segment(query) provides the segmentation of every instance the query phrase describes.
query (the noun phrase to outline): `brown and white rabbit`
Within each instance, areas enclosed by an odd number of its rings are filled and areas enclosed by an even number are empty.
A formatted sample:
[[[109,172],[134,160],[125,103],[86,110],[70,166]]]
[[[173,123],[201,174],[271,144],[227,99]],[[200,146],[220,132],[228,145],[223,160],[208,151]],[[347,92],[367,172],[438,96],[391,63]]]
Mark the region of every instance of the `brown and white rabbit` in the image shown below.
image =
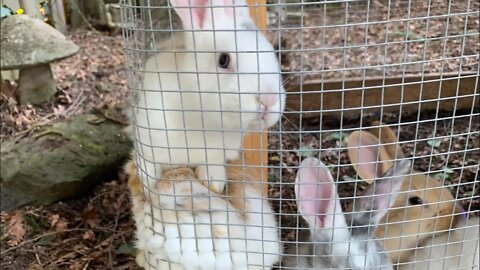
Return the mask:
[[[335,184],[328,168],[320,160],[313,158],[308,158],[302,162],[298,171],[295,186],[295,192],[299,211],[307,222],[310,230],[301,232],[297,243],[292,243],[288,246],[287,253],[282,266],[291,269],[392,269],[391,261],[384,251],[382,246],[375,238],[374,231],[378,223],[390,206],[402,184],[404,175],[410,171],[410,162],[406,160],[401,160],[395,163],[395,167],[388,171],[383,177],[376,180],[374,184],[369,186],[364,197],[358,199],[351,214],[344,214],[341,208]]]
[[[236,161],[227,165],[228,181],[225,195],[211,191],[195,178],[193,169],[185,167],[165,171],[161,178],[154,187],[154,192],[160,194],[151,197],[136,174],[135,162],[131,161],[126,165],[133,205],[133,214],[137,227],[137,247],[140,252],[137,256],[137,263],[146,269],[203,269],[207,270],[252,269],[271,269],[273,265],[279,261],[282,250],[277,223],[270,205],[262,193],[263,189],[262,177],[255,168],[242,166],[242,162]]]
[[[398,270],[404,270],[429,269],[434,270],[448,270],[461,269],[476,270],[480,269],[480,245],[479,240],[480,220],[477,216],[468,220],[465,218],[456,224],[455,228],[440,234],[436,234],[425,242],[413,252],[405,264],[399,265]]]
[[[442,186],[440,182],[418,171],[413,171],[409,176],[405,176],[401,190],[392,207],[381,221],[376,231],[376,236],[383,244],[394,264],[406,262],[414,248],[437,232],[450,229],[461,218],[462,208],[456,203],[454,198],[448,189]],[[393,162],[404,159],[404,155],[399,145],[394,131],[380,122],[374,122],[369,131],[355,131],[348,137],[348,149],[349,157],[354,168],[360,177],[367,181],[377,178],[382,175],[392,167]]]
[[[272,126],[279,120],[285,105],[285,93],[280,74],[280,67],[272,45],[256,27],[249,14],[249,9],[243,0],[170,0],[171,5],[180,18],[185,31],[174,34],[171,39],[163,42],[156,46],[157,52],[146,61],[143,82],[143,91],[138,93],[137,102],[133,109],[133,118],[136,124],[133,131],[136,135],[136,148],[138,152],[137,163],[140,168],[141,177],[150,187],[161,177],[163,168],[190,166],[197,167],[198,178],[206,181],[211,190],[223,192],[226,178],[225,165],[227,161],[238,159],[244,133],[250,131],[258,131]]]

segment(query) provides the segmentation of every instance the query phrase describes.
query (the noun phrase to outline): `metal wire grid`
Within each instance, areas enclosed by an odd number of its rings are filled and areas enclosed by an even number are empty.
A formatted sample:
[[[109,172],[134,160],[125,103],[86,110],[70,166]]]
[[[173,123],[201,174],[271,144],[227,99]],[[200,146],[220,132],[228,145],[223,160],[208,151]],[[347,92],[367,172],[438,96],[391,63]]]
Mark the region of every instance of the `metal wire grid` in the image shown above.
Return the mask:
[[[387,12],[381,19],[373,15],[378,3],[371,1],[334,1],[269,3],[267,8],[285,7],[284,12],[293,9],[300,14],[295,23],[277,19],[268,29],[270,38],[279,49],[279,58],[295,58],[296,65],[290,62],[281,72],[285,79],[299,83],[297,89],[288,93],[304,95],[295,110],[288,107],[281,124],[269,130],[269,165],[261,165],[269,170],[269,202],[274,208],[282,245],[288,248],[299,245],[299,227],[308,227],[297,212],[293,188],[294,178],[301,159],[314,155],[325,162],[332,171],[343,204],[357,200],[366,186],[352,170],[351,164],[342,160],[348,147],[345,141],[353,132],[368,129],[372,119],[388,122],[403,146],[411,152],[405,157],[415,164],[406,174],[413,177],[426,175],[437,176],[445,190],[438,187],[425,187],[419,190],[423,206],[418,217],[408,220],[386,221],[388,226],[399,223],[402,238],[415,237],[415,244],[433,247],[432,251],[425,249],[416,251],[412,257],[391,259],[405,269],[428,267],[447,267],[447,260],[455,259],[453,267],[460,269],[471,269],[461,265],[480,251],[467,240],[478,241],[478,224],[468,224],[459,228],[460,237],[445,228],[440,218],[460,216],[454,208],[462,205],[469,216],[478,216],[479,187],[478,135],[478,90],[466,94],[462,93],[460,79],[473,78],[474,89],[478,89],[479,66],[479,48],[472,45],[471,40],[479,37],[478,24],[479,4],[468,0],[462,5],[449,0],[443,13],[436,10],[437,1],[427,1],[425,15],[411,15],[413,7],[420,4],[415,1],[390,1],[385,4]],[[131,1],[123,0],[122,4],[130,88],[132,92],[134,110],[139,108],[138,95],[143,95],[142,81],[145,71],[142,63],[154,53],[158,40],[168,39],[170,33],[183,33],[173,10],[165,1]],[[156,191],[144,184],[143,195],[151,204],[143,208],[145,219],[152,238],[167,234],[182,234],[182,226],[192,224],[213,230],[217,226],[225,229],[233,224],[229,214],[259,214],[226,203],[227,218],[220,224],[215,219],[179,221],[182,210],[164,205],[162,212],[155,203]],[[438,88],[450,81],[456,81],[456,95],[427,100],[407,101],[408,86],[419,83],[406,80],[412,73],[417,75],[421,83],[419,89],[423,94],[424,84],[438,82]],[[368,86],[368,80],[373,74],[382,80],[381,88],[400,87],[401,95],[400,101],[387,103],[388,98],[382,90],[380,104],[366,105],[365,96],[377,86]],[[157,254],[146,252],[146,266],[155,269],[184,269],[179,265],[183,258],[173,258],[159,248]],[[404,39],[390,39],[393,33],[385,32],[384,39],[372,37],[369,31],[379,24],[388,28],[395,24],[405,24]],[[343,99],[339,108],[325,108],[328,102],[325,98],[326,80],[334,78],[340,79],[340,87],[327,90],[331,93],[338,92]],[[204,251],[198,243],[209,238],[213,234],[200,235],[198,230],[183,238],[184,244],[195,246],[192,250],[199,253]],[[231,242],[252,240],[247,232],[249,226],[253,228],[275,226],[263,224],[263,219],[258,225],[242,224],[243,234],[232,234],[228,228],[227,237]],[[360,106],[346,107],[343,103],[349,92],[361,93]],[[436,205],[437,199],[428,198],[428,193],[437,191],[441,194],[452,192],[453,199],[444,200],[441,205]],[[200,202],[196,195],[177,193],[173,184],[172,200],[189,199],[192,204]],[[434,20],[446,20],[440,35],[428,36]],[[208,201],[208,209],[219,209],[212,201],[218,202],[217,194],[208,192],[200,194]],[[319,94],[318,109],[306,109],[304,104],[312,94]],[[457,101],[467,98],[473,103],[468,112],[457,112]],[[316,91],[305,90],[302,85],[312,79],[321,80]],[[451,20],[463,20],[461,32],[450,33]],[[290,32],[298,35],[293,44],[282,45],[282,38]],[[397,208],[407,216],[409,210],[419,207],[406,201]],[[320,42],[313,45],[307,44],[309,32],[320,33]],[[414,59],[410,59],[409,50],[411,44],[421,44],[421,49]],[[351,10],[359,10],[355,3],[362,3],[362,17],[350,20]],[[141,149],[150,145],[140,145],[137,137],[137,164],[145,162]],[[421,39],[409,39],[416,31],[411,25],[424,26]],[[374,165],[379,166],[384,162],[400,161],[399,157],[382,158],[378,156]],[[319,19],[309,23],[306,14],[312,9],[317,9]],[[354,50],[362,51],[359,63],[353,63],[348,59]],[[347,81],[352,77],[361,78],[361,86],[347,87]],[[440,55],[429,55],[429,44],[439,44]],[[436,104],[435,109],[423,116],[421,108],[432,102]],[[442,102],[454,100],[450,113],[443,113]],[[377,239],[383,244],[396,238],[386,232]],[[393,47],[400,46],[400,56],[388,62]],[[429,222],[435,237],[429,232],[419,232],[423,222]],[[328,41],[331,31],[339,31],[341,40],[334,42]],[[452,206],[431,216],[427,208],[442,208],[444,204]],[[406,10],[405,18],[393,13],[393,7],[402,7]],[[363,42],[350,42],[351,35],[363,33]],[[336,114],[340,115],[335,126],[323,124]],[[264,261],[258,264],[246,258],[250,268],[268,266]],[[272,239],[256,239],[265,241],[258,253],[263,256],[271,255],[262,248]],[[451,53],[451,42],[460,39],[460,45],[455,53]],[[408,232],[408,226],[419,220],[417,233]],[[396,83],[390,83],[387,78],[393,74],[404,79]],[[367,58],[373,51],[381,60],[374,63]],[[239,165],[244,175],[249,166],[242,159]],[[328,18],[333,9],[339,15],[333,23]],[[329,54],[339,56],[340,62],[328,62]],[[459,244],[461,251],[450,255],[451,247]],[[314,257],[315,251],[309,255],[293,253],[297,258]],[[377,146],[384,147],[397,144],[393,142],[378,142]],[[438,141],[448,146],[442,151],[436,151]],[[357,115],[358,122],[345,120],[345,116]],[[411,192],[402,191],[397,195],[410,199]],[[321,61],[312,63],[311,56],[321,56]],[[424,173],[414,170],[419,164],[424,165]],[[416,258],[422,252],[431,252],[428,257]],[[402,130],[413,130],[413,135],[404,135]],[[188,184],[193,191],[197,184],[191,180]],[[400,247],[399,252],[408,251],[413,247]],[[262,183],[265,179],[259,176],[254,182]],[[428,77],[434,72],[441,74],[436,78]],[[438,67],[431,68],[431,63],[441,63]],[[220,150],[234,148],[225,144]],[[174,215],[173,219],[164,218],[165,214]],[[477,231],[477,237],[470,236],[472,231]],[[277,268],[292,269],[278,264]],[[351,33],[351,28],[363,30]],[[408,190],[412,189],[414,182],[410,182]],[[415,66],[421,66],[419,70],[411,70]],[[333,253],[322,257],[336,257]],[[448,179],[453,174],[456,182]],[[425,134],[425,127],[429,128],[429,134]],[[456,163],[449,164],[453,156]],[[312,113],[318,116],[306,118]],[[158,258],[166,260],[163,265]],[[261,206],[260,214],[266,210]],[[230,261],[236,262],[232,254]],[[276,255],[285,256],[283,251]],[[169,259],[177,262],[168,264]],[[449,76],[453,72],[459,75]],[[462,246],[469,250],[461,250]]]

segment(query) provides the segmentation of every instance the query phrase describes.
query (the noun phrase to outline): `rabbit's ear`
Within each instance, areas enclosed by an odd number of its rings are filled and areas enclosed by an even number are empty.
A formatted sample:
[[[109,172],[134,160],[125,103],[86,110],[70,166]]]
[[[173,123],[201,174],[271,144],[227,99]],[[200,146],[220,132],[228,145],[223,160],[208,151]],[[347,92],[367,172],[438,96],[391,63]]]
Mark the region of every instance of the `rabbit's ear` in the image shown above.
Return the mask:
[[[354,223],[358,225],[377,225],[378,223],[394,202],[402,185],[404,176],[409,173],[411,166],[411,162],[408,160],[401,160],[394,163],[394,165],[382,178],[377,180],[371,185],[370,184],[364,193],[361,198],[357,199],[354,204],[354,209],[352,213]]]
[[[370,133],[362,131],[354,131],[348,138],[348,152],[351,163],[355,170],[361,178],[369,183],[371,183],[377,178],[383,175],[386,170],[391,167],[392,160],[388,153],[382,145],[381,147],[379,139]]]
[[[299,211],[308,223],[311,229],[321,228],[346,227],[346,223],[338,198],[334,182],[329,170],[322,162],[315,158],[306,158],[301,164],[297,174],[295,190]]]
[[[386,126],[383,122],[379,121],[372,122],[372,126],[369,130],[370,133],[379,138],[381,143],[386,145],[382,146],[384,147],[388,153],[391,159],[398,159],[405,158],[401,148],[399,146],[397,137],[394,131],[390,127]]]
[[[191,30],[220,29],[224,27],[220,18],[224,17],[233,18],[240,23],[246,18],[248,18],[249,11],[243,0],[170,0],[170,2],[175,9],[182,22],[184,29]]]
[[[249,16],[249,11],[248,7],[243,0],[213,0],[214,5],[221,6],[225,6],[225,7],[223,11],[227,16],[231,17],[235,16],[235,19],[239,19],[244,17],[245,16]]]
[[[173,6],[176,12],[179,16],[182,22],[183,27],[187,30],[198,29],[204,29],[204,24],[207,18],[207,12],[209,0],[170,0],[171,5]]]

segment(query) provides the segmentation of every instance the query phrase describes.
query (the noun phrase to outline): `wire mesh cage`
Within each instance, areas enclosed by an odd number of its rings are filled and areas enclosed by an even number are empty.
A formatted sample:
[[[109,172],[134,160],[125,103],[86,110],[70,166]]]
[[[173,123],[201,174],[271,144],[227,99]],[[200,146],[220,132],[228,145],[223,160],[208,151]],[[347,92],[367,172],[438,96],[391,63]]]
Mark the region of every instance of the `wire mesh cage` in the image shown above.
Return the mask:
[[[149,269],[479,269],[480,155],[478,90],[480,69],[479,20],[480,5],[478,1],[402,0],[377,1],[333,0],[314,1],[260,0],[121,0],[121,6],[132,109],[132,133],[135,143],[135,157],[127,166],[136,230],[139,266]]]

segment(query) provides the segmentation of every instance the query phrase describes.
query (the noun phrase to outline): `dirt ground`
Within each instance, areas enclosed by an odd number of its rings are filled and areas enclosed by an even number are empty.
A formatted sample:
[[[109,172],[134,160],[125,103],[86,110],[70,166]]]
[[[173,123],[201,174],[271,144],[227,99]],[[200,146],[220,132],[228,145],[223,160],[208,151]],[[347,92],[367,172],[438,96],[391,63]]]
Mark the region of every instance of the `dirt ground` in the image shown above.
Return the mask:
[[[478,12],[480,5],[478,1],[445,1],[441,0],[423,1],[353,1],[349,3],[319,4],[299,5],[288,5],[285,11],[286,16],[284,21],[271,21],[267,31],[275,47],[282,49],[281,56],[283,74],[293,81],[313,79],[334,79],[367,76],[392,76],[406,74],[423,74],[443,72],[466,72],[478,70],[479,51],[478,36],[479,19]],[[295,1],[285,1],[290,4]]]
[[[345,5],[329,9],[318,6],[308,9],[303,21],[307,28],[301,31],[287,28],[299,25],[294,16],[285,24],[279,41],[278,31],[269,32],[270,37],[282,50],[282,68],[289,80],[341,78],[357,76],[396,75],[404,73],[478,71],[479,65],[478,26],[478,1],[469,1],[472,15],[464,16],[467,0],[455,1],[450,8],[451,16],[441,16],[448,7],[447,1],[433,0],[431,6],[411,5],[409,14],[405,14],[407,1],[391,1],[390,14],[382,1],[370,1],[370,9],[351,5],[345,17]],[[25,207],[12,212],[1,214],[1,269],[135,269],[133,240],[134,224],[130,216],[130,204],[125,177],[119,168],[117,179],[109,179],[85,196],[43,207]],[[15,102],[15,84],[7,89],[2,86],[0,140],[20,138],[49,123],[87,111],[120,106],[128,97],[127,80],[121,36],[110,36],[105,33],[83,31],[74,33],[70,37],[83,48],[78,54],[53,65],[60,92],[53,101],[40,106],[18,106]],[[443,181],[464,207],[476,214],[480,211],[479,166],[480,119],[478,110],[474,112],[427,112],[420,116],[414,114],[409,116],[381,115],[383,121],[400,129],[400,142],[407,157],[414,157],[414,168]],[[269,133],[269,196],[282,228],[297,227],[297,217],[285,215],[296,213],[292,183],[301,156],[318,156],[326,165],[332,165],[332,175],[338,180],[340,196],[347,197],[354,193],[356,175],[345,152],[345,139],[349,132],[338,133],[339,127],[346,129],[367,126],[373,119],[360,119],[344,120],[335,126],[324,125],[316,118],[296,120],[286,119]],[[292,240],[294,235],[291,229],[282,229],[283,240]],[[361,23],[367,15],[371,24],[367,25]],[[347,17],[351,27],[342,27]],[[326,25],[337,25],[337,27],[320,27]],[[301,55],[299,49],[308,49]],[[426,19],[427,13],[435,18]]]
[[[457,194],[456,199],[464,209],[470,209],[471,214],[480,215],[480,191],[478,184],[480,177],[478,173],[480,156],[478,149],[480,118],[478,112],[474,116],[467,114],[439,121],[427,120],[419,125],[415,118],[401,118],[399,142],[406,157],[413,158],[413,168],[420,172],[426,172],[429,176],[441,181],[453,194]],[[358,176],[351,165],[346,147],[346,140],[350,132],[338,132],[328,126],[319,131],[319,121],[311,120],[302,122],[301,137],[298,133],[298,127],[289,121],[284,121],[281,129],[282,135],[272,134],[269,138],[269,148],[277,150],[269,152],[269,196],[275,211],[278,215],[283,239],[289,241],[295,241],[294,232],[289,228],[296,228],[298,224],[297,211],[293,186],[297,169],[302,157],[314,156],[321,159],[324,164],[332,168],[331,172],[338,185],[338,191],[341,198],[349,198],[362,191],[366,185]],[[342,125],[343,129],[358,128],[358,121]],[[399,120],[386,117],[382,120],[388,124],[397,124]],[[352,199],[343,199],[342,206],[350,203]],[[368,120],[363,122],[366,127],[370,124]],[[398,128],[393,127],[393,131],[397,132]]]

